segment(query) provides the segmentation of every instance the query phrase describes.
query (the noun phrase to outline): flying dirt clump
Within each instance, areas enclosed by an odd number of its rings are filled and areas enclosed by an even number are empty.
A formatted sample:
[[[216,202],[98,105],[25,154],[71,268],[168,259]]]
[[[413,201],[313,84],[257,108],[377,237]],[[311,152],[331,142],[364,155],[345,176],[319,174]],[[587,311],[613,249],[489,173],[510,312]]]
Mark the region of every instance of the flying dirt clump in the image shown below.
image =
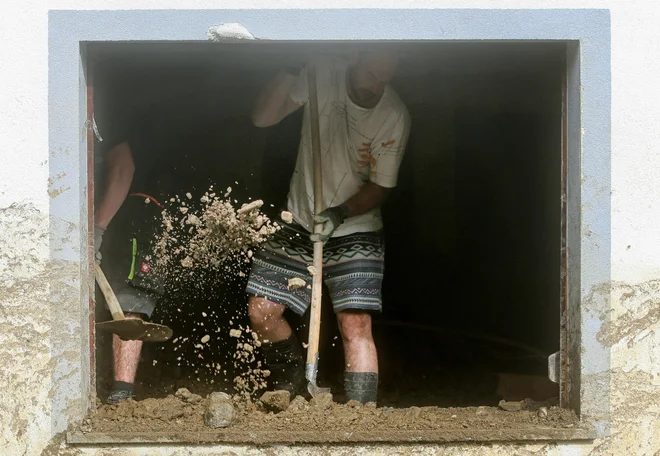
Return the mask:
[[[305,286],[306,282],[302,279],[297,277],[293,277],[295,278],[288,279],[288,289],[290,290],[294,290]]]
[[[237,338],[236,349],[234,353],[234,366],[240,373],[234,379],[234,387],[239,395],[248,401],[260,391],[267,387],[267,379],[270,375],[270,371],[263,368],[261,361],[257,361],[255,357],[255,347],[261,346],[261,342],[256,333],[249,328],[244,328],[239,325],[240,329],[230,329],[230,336]]]
[[[162,215],[163,230],[156,242],[155,249],[157,265],[165,272],[176,270],[178,265],[187,268],[199,267],[211,269],[220,269],[225,261],[238,255],[242,256],[245,263],[249,262],[253,253],[252,249],[256,248],[265,241],[281,227],[261,212],[262,200],[251,201],[236,209],[229,198],[230,188],[225,194],[224,200],[217,196],[211,187],[200,199],[202,205],[198,208],[192,205],[190,193],[186,193],[186,199],[173,198],[169,201],[176,206],[173,210],[164,209]]]
[[[287,211],[282,211],[280,216],[285,223],[290,224],[293,222],[293,215],[291,212]]]

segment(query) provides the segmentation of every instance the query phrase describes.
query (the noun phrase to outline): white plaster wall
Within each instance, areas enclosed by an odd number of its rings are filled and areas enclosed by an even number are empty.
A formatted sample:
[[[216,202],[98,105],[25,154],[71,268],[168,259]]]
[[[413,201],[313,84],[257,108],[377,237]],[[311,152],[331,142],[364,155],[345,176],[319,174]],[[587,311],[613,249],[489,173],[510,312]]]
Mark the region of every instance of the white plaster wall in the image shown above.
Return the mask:
[[[556,455],[655,454],[660,450],[660,281],[660,216],[660,154],[656,153],[660,138],[660,58],[660,2],[625,0],[427,0],[353,0],[333,4],[338,8],[610,8],[612,24],[612,278],[616,281],[592,292],[592,300],[612,296],[613,314],[597,316],[608,322],[597,336],[601,344],[611,347],[612,436],[589,444],[560,444],[482,447],[477,446],[322,448],[275,447],[266,450],[274,454],[538,454]],[[48,77],[48,39],[47,16],[48,9],[141,9],[322,8],[323,1],[302,1],[236,0],[182,2],[175,0],[142,1],[128,0],[13,0],[5,1],[0,19],[0,153],[0,328],[0,454],[74,454],[79,451],[61,446],[62,416],[50,416],[50,397],[60,385],[51,385],[49,372],[74,353],[59,353],[59,341],[49,338],[57,316],[49,314],[49,306],[64,299],[71,310],[77,307],[78,291],[51,287],[56,275],[62,277],[75,272],[77,264],[49,261],[49,235],[52,222],[48,213],[49,201],[67,188],[48,181],[48,161],[50,154],[64,151],[48,151],[47,85]],[[152,448],[118,451],[114,454],[190,454],[191,449]],[[227,448],[227,454],[246,455],[261,454],[262,450],[245,447]],[[51,239],[50,248],[56,248],[66,239]],[[202,454],[219,454],[217,449],[195,450]],[[68,377],[63,369],[61,380],[65,385]],[[87,449],[84,453],[108,454]],[[66,233],[68,227],[60,227],[58,233]]]

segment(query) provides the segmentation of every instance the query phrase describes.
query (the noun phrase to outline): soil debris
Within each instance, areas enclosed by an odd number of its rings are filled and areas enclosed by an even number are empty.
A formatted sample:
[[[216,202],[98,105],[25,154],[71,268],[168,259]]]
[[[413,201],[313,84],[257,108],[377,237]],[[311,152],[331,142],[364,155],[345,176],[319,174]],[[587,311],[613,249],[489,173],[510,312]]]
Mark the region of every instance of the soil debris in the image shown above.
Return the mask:
[[[515,412],[523,410],[522,409],[522,402],[520,401],[509,401],[501,400],[499,403],[499,407],[503,410],[511,412]]]
[[[290,403],[290,392],[283,390],[276,391],[268,391],[263,394],[260,399],[266,408],[266,409],[277,413],[285,410],[289,407]]]
[[[318,407],[319,398],[311,399],[317,406],[310,406],[302,396],[295,397],[286,409],[274,414],[268,409],[262,409],[249,401],[237,396],[232,397],[224,393],[214,392],[206,399],[196,403],[188,403],[171,395],[163,399],[148,399],[138,402],[131,400],[122,401],[117,405],[101,405],[89,418],[88,424],[84,424],[86,431],[99,432],[124,432],[139,429],[143,431],[185,431],[202,432],[209,431],[211,427],[225,427],[231,425],[232,431],[249,433],[274,431],[293,435],[300,431],[362,431],[381,432],[385,435],[393,430],[432,430],[471,429],[477,432],[487,429],[513,428],[530,430],[539,425],[561,428],[572,428],[579,421],[572,411],[553,406],[547,408],[547,416],[539,417],[537,412],[523,410],[515,413],[504,411],[495,407],[478,408],[474,407],[455,408],[427,407],[396,408],[388,407],[366,407],[332,402],[330,394],[323,396],[320,402],[324,405]],[[487,410],[487,415],[477,415],[477,410]]]
[[[244,204],[237,212],[238,216],[243,214],[248,213],[256,209],[260,209],[263,204],[263,200],[255,200],[255,201],[248,203]]]
[[[326,393],[320,393],[313,397],[310,401],[311,406],[316,408],[329,409],[333,404],[333,395],[328,392]]]
[[[163,229],[155,242],[156,264],[162,274],[177,277],[183,273],[172,266],[178,262],[184,268],[200,267],[213,270],[221,270],[228,260],[242,254],[244,263],[249,262],[253,249],[258,247],[281,227],[260,211],[264,201],[258,200],[243,204],[238,211],[229,199],[220,199],[207,191],[201,199],[202,204],[199,209],[184,202],[179,202],[179,207],[172,210],[164,209],[161,214]],[[185,197],[192,200],[192,195],[188,192]]]
[[[477,417],[478,416],[484,416],[488,415],[488,408],[483,406],[479,406],[476,412]]]
[[[281,218],[285,223],[290,224],[293,222],[293,215],[291,212],[287,211],[282,211],[280,215]]]
[[[242,334],[242,331],[238,329],[230,329],[230,336],[236,338],[240,338]]]
[[[308,404],[306,399],[302,396],[296,396],[290,403],[288,409],[292,412],[302,411],[308,408]]]
[[[509,411],[519,411],[523,410],[528,411],[537,411],[541,408],[547,408],[548,406],[552,406],[557,405],[557,400],[551,400],[540,402],[527,398],[521,401],[509,401],[501,400],[498,405],[502,410]]]
[[[209,395],[207,408],[203,418],[207,426],[214,428],[222,428],[230,426],[237,418],[236,410],[229,395],[221,392],[216,392]]]
[[[290,290],[294,290],[305,286],[306,282],[302,279],[297,277],[293,277],[295,278],[288,279],[288,289]]]
[[[188,403],[196,403],[201,401],[202,397],[196,394],[191,393],[187,388],[180,388],[175,392],[175,397],[179,398],[183,400]]]

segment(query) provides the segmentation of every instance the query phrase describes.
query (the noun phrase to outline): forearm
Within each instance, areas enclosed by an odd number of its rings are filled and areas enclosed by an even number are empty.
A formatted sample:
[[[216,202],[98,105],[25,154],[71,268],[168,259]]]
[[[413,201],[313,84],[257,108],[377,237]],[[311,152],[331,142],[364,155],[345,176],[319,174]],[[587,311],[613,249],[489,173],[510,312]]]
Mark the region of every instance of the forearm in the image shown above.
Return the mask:
[[[103,228],[106,228],[123,203],[129,191],[133,178],[135,168],[130,148],[128,143],[122,143],[114,148],[109,154],[105,188],[99,203],[95,208],[95,224]]]
[[[252,113],[252,121],[255,126],[260,127],[267,127],[276,124],[289,114],[290,109],[291,111],[289,92],[295,80],[295,76],[283,70],[277,74],[275,78],[266,85],[259,94]]]
[[[369,182],[361,187],[361,189],[343,204],[347,206],[349,214],[348,217],[354,217],[365,213],[383,204],[389,195],[391,190],[371,182]]]

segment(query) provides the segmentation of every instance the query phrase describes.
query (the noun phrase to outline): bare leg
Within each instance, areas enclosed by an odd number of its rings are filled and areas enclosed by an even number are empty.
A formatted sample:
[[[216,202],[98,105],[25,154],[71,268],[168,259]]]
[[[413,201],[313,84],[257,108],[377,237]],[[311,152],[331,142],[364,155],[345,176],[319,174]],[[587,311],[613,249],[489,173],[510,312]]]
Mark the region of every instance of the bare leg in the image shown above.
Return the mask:
[[[142,341],[126,341],[122,340],[115,334],[113,334],[113,359],[114,377],[115,381],[119,381],[129,383],[134,383],[139,362],[141,349],[142,345]],[[141,319],[140,315],[135,313],[127,313],[124,317],[129,318]]]
[[[257,333],[261,341],[267,340],[272,343],[284,340],[290,337],[292,333],[291,327],[283,316],[285,306],[273,302],[261,297],[251,296],[248,303],[248,311],[252,327]]]
[[[368,313],[359,311],[343,311],[337,313],[338,322],[344,346],[345,356],[344,387],[347,399],[365,403],[377,401],[378,379],[378,362],[377,353],[371,330],[371,317]]]
[[[344,346],[346,367],[345,371],[356,372],[369,372],[378,373],[378,362],[376,346],[372,336],[371,317],[368,313],[356,311],[342,311],[337,313],[338,323]]]

